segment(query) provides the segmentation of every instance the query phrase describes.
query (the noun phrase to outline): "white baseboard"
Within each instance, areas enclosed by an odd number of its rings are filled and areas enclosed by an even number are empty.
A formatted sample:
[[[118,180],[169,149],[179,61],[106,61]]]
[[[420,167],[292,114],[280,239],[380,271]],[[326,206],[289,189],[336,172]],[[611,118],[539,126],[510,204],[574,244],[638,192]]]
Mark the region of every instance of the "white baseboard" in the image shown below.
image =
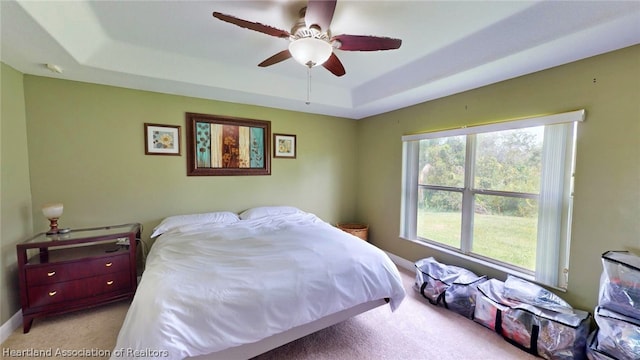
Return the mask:
[[[389,257],[396,265],[405,269],[411,272],[415,272],[415,267],[414,263],[410,261],[393,254],[385,251]]]
[[[0,343],[3,343],[17,328],[21,326],[22,322],[22,311],[18,310],[13,316],[0,327]]]

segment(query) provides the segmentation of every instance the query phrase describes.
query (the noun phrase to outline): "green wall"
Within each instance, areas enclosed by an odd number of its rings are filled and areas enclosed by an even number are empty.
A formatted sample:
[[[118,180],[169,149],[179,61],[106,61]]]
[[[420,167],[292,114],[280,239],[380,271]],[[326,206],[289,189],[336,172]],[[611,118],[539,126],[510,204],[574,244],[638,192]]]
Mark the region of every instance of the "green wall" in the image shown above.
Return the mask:
[[[388,113],[369,118],[358,123],[359,166],[358,171],[358,217],[370,224],[370,239],[378,246],[403,258],[413,261],[432,255],[441,261],[466,267],[480,273],[503,279],[505,274],[463,260],[399,238],[402,150],[401,136],[405,134],[580,109],[586,109],[586,121],[578,126],[574,210],[568,291],[560,295],[578,308],[592,311],[596,305],[601,269],[601,254],[607,250],[633,250],[640,252],[640,45],[606,54]]]
[[[332,222],[350,218],[355,213],[355,197],[356,123],[351,120],[141,91],[33,76],[25,76],[25,90],[28,124],[28,137],[35,229],[45,230],[47,222],[39,213],[43,202],[62,201],[65,207],[59,226],[75,228],[140,221],[144,227],[143,237],[148,236],[155,225],[167,215],[223,210],[240,211],[256,205],[288,204],[312,212]],[[271,132],[297,134],[298,148],[297,159],[272,159],[272,176],[186,176],[185,125],[185,112],[225,115],[271,121]],[[183,156],[144,155],[144,122],[182,126]]]
[[[0,167],[0,267],[1,271],[0,282],[0,324],[6,322],[20,307],[16,263],[17,259],[15,245],[27,237],[32,231],[31,201],[28,159],[26,122],[23,80],[23,74],[0,62],[0,76],[1,80],[0,95]]]

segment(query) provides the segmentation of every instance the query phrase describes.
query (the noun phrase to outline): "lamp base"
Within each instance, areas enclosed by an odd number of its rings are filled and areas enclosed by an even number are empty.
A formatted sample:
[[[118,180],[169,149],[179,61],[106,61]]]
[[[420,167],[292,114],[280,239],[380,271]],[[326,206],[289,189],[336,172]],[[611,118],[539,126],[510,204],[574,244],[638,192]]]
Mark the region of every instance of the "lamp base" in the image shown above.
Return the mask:
[[[50,229],[45,233],[48,235],[56,234],[59,232],[58,225],[58,218],[51,218],[49,219],[50,223]]]

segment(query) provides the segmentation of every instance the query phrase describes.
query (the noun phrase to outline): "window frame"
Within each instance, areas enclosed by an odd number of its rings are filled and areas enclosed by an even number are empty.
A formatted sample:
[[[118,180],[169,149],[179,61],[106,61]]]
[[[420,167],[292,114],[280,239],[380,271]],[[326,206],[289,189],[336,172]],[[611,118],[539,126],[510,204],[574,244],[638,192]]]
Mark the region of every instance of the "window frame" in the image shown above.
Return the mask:
[[[402,136],[403,150],[400,237],[451,254],[550,286],[565,290],[568,282],[571,212],[572,214],[573,180],[575,162],[576,124],[585,120],[585,109],[570,112],[512,120],[474,126],[464,126],[460,128],[406,135]],[[476,134],[541,126],[545,126],[545,139],[547,135],[547,125],[567,124],[562,142],[553,145],[569,143],[571,147],[563,146],[564,155],[560,163],[554,164],[554,160],[550,160],[550,165],[561,169],[562,174],[556,174],[563,183],[552,184],[560,188],[559,200],[553,199],[550,206],[557,209],[548,212],[543,216],[555,216],[550,230],[542,228],[546,236],[553,236],[553,240],[542,242],[540,233],[538,236],[536,254],[543,253],[545,257],[550,256],[554,259],[537,259],[542,256],[536,256],[536,272],[470,252],[473,239],[468,237],[473,231],[473,204],[475,195],[493,195],[520,198],[537,198],[540,206],[549,207],[540,203],[541,194],[537,195],[529,193],[477,189],[473,188]],[[426,189],[452,191],[462,193],[462,220],[460,249],[417,236],[418,189],[421,187]],[[465,174],[463,189],[454,186],[420,185],[418,178],[419,140],[442,138],[459,135],[466,135]],[[538,225],[539,234],[541,229],[539,214]]]

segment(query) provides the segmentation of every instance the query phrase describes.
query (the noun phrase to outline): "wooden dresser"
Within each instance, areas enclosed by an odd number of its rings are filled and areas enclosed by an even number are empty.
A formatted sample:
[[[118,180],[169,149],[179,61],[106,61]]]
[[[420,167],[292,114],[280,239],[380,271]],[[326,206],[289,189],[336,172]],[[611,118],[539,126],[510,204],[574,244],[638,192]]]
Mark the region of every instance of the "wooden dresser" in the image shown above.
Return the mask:
[[[17,245],[18,266],[24,334],[29,332],[34,318],[78,310],[132,297],[137,287],[136,254],[136,241],[140,236],[140,224],[127,224],[96,228],[72,230],[65,234],[50,235],[41,233],[24,242]]]

